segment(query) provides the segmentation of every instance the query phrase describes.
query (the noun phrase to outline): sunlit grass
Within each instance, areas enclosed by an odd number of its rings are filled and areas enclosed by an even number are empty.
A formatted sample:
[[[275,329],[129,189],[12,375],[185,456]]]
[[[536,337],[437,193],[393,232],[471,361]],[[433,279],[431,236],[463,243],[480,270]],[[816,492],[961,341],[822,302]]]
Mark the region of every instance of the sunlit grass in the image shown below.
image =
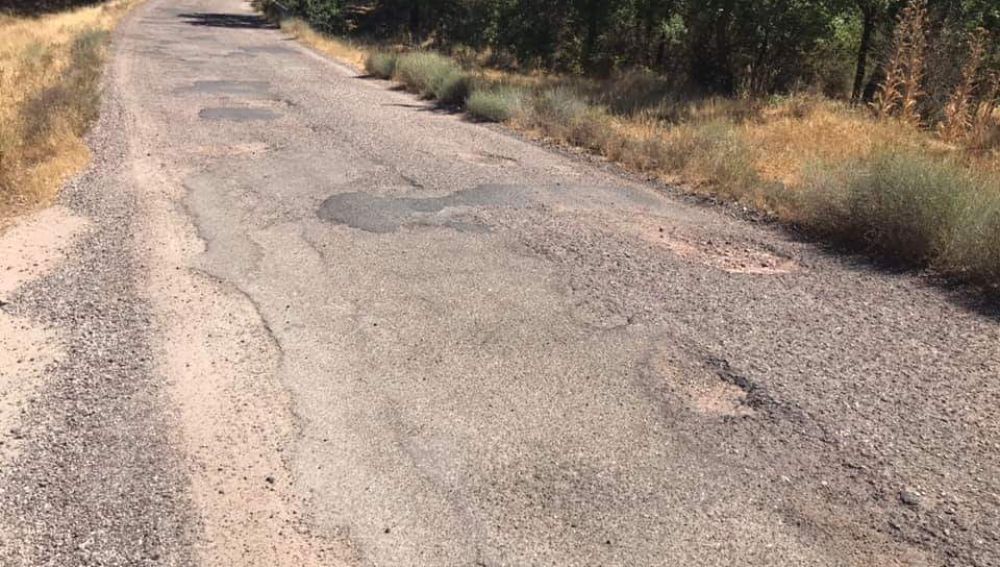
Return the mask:
[[[359,71],[364,68],[369,51],[363,47],[316,31],[304,21],[296,18],[292,18],[281,21],[281,29],[307,45],[321,52],[337,59],[349,65]]]
[[[36,17],[0,17],[0,217],[23,211],[51,201],[64,181],[86,164],[89,154],[82,136],[97,114],[100,76],[110,31],[135,0],[118,0],[104,4]]]

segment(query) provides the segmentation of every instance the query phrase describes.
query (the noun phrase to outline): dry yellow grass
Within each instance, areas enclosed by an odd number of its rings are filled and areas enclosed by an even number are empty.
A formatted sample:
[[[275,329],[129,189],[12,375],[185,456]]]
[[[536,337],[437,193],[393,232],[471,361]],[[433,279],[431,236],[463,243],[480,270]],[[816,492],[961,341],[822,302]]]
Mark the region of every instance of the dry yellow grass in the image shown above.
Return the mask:
[[[51,202],[63,182],[86,164],[90,155],[82,138],[86,126],[96,113],[96,95],[100,66],[108,33],[137,0],[116,0],[105,4],[36,17],[0,17],[0,219]]]
[[[281,29],[285,32],[309,46],[346,64],[359,71],[363,69],[369,52],[363,48],[355,45],[315,31],[305,22],[299,19],[292,18],[281,21]]]
[[[792,188],[801,186],[806,169],[816,163],[838,165],[869,157],[876,150],[890,145],[915,149],[931,150],[931,138],[911,126],[894,121],[876,121],[868,111],[852,108],[840,102],[813,98],[800,98],[772,104],[763,110],[759,119],[740,125],[738,130],[753,153],[754,168],[763,179],[780,182]]]

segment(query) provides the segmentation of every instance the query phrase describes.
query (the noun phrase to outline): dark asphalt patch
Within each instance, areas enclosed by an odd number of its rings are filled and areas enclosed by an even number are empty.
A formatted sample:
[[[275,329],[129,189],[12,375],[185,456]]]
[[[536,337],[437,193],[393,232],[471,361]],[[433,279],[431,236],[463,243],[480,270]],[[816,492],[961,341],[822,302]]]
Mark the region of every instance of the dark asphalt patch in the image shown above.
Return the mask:
[[[241,29],[277,29],[276,25],[269,22],[264,18],[255,14],[241,14],[223,13],[196,12],[192,13],[182,13],[177,16],[190,25],[202,27],[211,27]]]
[[[405,224],[445,226],[462,232],[484,232],[490,230],[486,226],[473,222],[448,219],[436,222],[430,216],[449,208],[470,207],[527,208],[533,203],[529,196],[533,191],[526,187],[498,185],[483,185],[435,198],[405,198],[381,197],[362,192],[356,192],[333,195],[324,201],[317,213],[322,220],[374,233],[393,233]]]
[[[262,108],[215,107],[201,109],[199,113],[199,117],[204,120],[245,122],[252,121],[268,121],[276,119],[281,115],[271,110]]]

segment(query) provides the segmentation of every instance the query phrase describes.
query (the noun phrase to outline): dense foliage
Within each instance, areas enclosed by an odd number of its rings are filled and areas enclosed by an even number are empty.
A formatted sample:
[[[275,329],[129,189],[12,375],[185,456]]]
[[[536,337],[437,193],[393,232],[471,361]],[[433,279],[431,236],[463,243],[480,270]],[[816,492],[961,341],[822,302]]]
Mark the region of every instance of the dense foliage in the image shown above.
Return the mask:
[[[774,93],[810,86],[836,96],[871,96],[880,76],[902,0],[281,0],[281,6],[326,31],[356,33],[379,38],[434,45],[437,49],[490,51],[496,62],[578,73],[603,74],[619,69],[641,67],[659,72],[683,85],[719,93]],[[981,27],[989,33],[987,64],[996,69],[1000,55],[1000,3],[995,0],[930,0],[931,67],[939,76],[928,78],[932,88],[939,82],[945,92],[958,77],[969,31]]]
[[[8,13],[12,14],[29,15],[39,14],[58,11],[79,6],[98,4],[104,0],[0,0],[0,14]]]

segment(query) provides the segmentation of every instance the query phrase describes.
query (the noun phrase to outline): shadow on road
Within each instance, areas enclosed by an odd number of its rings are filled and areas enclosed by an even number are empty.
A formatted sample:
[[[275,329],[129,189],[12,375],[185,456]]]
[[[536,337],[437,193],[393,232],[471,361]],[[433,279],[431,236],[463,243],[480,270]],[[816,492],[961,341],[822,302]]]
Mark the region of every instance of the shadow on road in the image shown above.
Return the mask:
[[[214,13],[183,13],[178,16],[187,21],[190,25],[208,27],[255,29],[277,29],[276,25],[257,15]]]

